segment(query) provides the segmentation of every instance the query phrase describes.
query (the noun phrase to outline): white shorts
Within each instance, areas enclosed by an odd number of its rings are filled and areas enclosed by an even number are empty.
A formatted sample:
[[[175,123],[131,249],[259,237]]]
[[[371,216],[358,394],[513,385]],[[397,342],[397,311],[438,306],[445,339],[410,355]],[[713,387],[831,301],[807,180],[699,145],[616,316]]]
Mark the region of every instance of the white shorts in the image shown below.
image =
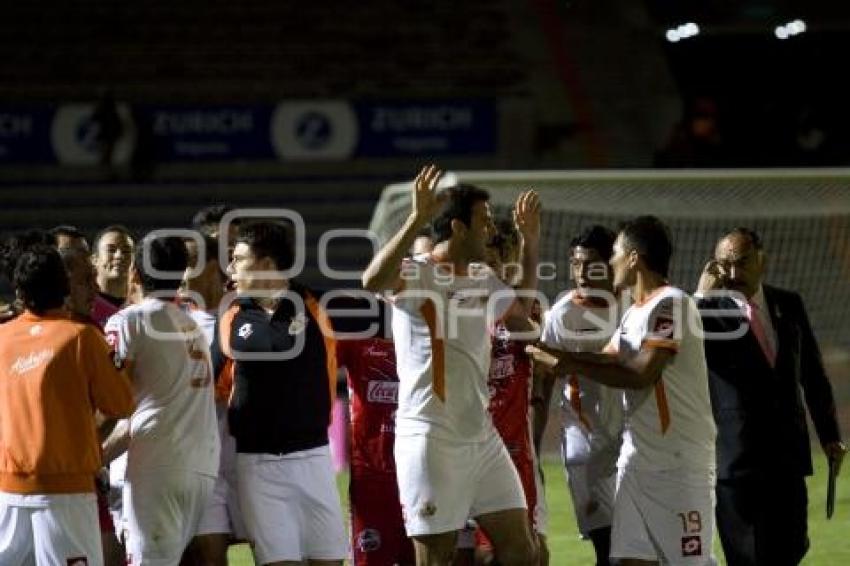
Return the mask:
[[[567,482],[575,513],[578,529],[582,536],[587,537],[591,531],[612,526],[616,478],[614,474],[604,477],[591,477],[592,473],[585,464],[566,465]]]
[[[663,564],[696,566],[716,564],[712,555],[712,547],[714,532],[714,491],[715,475],[713,471],[675,470],[652,471],[621,468],[618,474],[611,541],[611,557],[658,561]]]
[[[126,529],[123,511],[123,488],[125,480],[127,464],[127,452],[124,452],[109,464],[109,480],[110,488],[108,496],[108,500],[109,510],[112,517],[116,533],[120,538]]]
[[[198,473],[180,470],[161,470],[143,474],[139,473],[127,478],[123,489],[126,530],[127,565],[173,565],[179,563],[184,550],[194,535],[202,512],[213,490],[216,478]]]
[[[468,518],[510,509],[527,509],[526,500],[519,476],[500,437],[495,433],[481,443],[460,443],[418,435],[396,437],[394,448],[400,497],[408,536],[434,535],[463,529]]]
[[[212,494],[203,512],[197,529],[196,536],[215,534],[227,534],[236,539],[243,540],[247,535],[237,495],[236,476],[236,462],[235,441],[226,428],[220,424],[221,454],[219,472]]]
[[[25,564],[58,564],[64,566],[103,566],[103,561],[100,532],[95,494],[24,495],[0,493],[0,563],[4,566],[21,566]]]
[[[239,500],[249,540],[253,544],[256,561],[261,564],[282,561],[327,560],[342,560],[348,556],[348,542],[328,446],[284,455],[258,454],[237,454],[237,480]]]

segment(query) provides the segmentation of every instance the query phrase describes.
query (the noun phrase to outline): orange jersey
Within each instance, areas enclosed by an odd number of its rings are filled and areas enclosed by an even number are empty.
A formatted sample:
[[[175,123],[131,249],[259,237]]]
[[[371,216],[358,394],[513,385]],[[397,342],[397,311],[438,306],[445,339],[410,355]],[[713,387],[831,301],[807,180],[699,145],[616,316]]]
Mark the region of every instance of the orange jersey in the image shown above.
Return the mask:
[[[22,494],[72,493],[93,492],[93,477],[102,464],[94,417],[95,408],[108,417],[125,418],[132,413],[134,406],[130,382],[124,371],[116,369],[104,338],[96,327],[71,320],[65,312],[56,310],[41,316],[26,312],[13,321],[0,326],[0,491]]]

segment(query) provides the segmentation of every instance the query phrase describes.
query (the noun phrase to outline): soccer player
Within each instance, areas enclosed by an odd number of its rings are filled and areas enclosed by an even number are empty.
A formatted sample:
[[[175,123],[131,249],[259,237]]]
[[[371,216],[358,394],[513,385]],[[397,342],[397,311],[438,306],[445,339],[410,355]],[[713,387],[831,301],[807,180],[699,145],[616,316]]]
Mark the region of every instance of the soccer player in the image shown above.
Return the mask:
[[[472,516],[494,544],[500,562],[507,566],[534,563],[535,548],[528,524],[527,506],[517,472],[487,413],[488,402],[487,379],[490,361],[490,334],[487,327],[504,318],[510,328],[527,328],[531,297],[517,300],[514,291],[502,283],[482,261],[494,227],[486,191],[468,185],[454,186],[438,197],[435,190],[442,172],[432,165],[423,168],[412,185],[412,210],[400,231],[377,253],[362,276],[365,289],[374,292],[392,291],[393,328],[400,384],[394,453],[407,534],[413,538],[418,565],[449,565],[455,550],[456,534]],[[530,190],[519,197],[514,216],[523,237],[523,277],[520,288],[530,291],[536,288],[540,209],[537,194]],[[402,261],[420,229],[433,220],[435,247],[431,253]]]
[[[102,463],[94,418],[95,409],[112,417],[125,417],[133,411],[133,399],[127,376],[113,365],[108,348],[99,331],[90,325],[73,321],[63,307],[69,288],[67,276],[58,252],[46,246],[38,245],[22,252],[14,272],[14,285],[26,309],[21,315],[0,327],[0,434],[3,455],[0,465],[0,564],[14,566],[31,563],[102,565],[101,536],[93,480]]]
[[[333,331],[314,294],[294,280],[283,277],[295,259],[287,229],[279,222],[260,221],[240,225],[232,260],[227,270],[236,286],[237,298],[221,317],[213,349],[221,352],[225,368],[229,367],[233,385],[229,398],[228,427],[236,442],[238,496],[247,530],[258,564],[284,564],[341,565],[347,554],[346,534],[328,447],[328,427],[336,378],[336,356]],[[227,376],[217,371],[220,380]]]
[[[67,225],[60,225],[53,228],[48,231],[49,235],[55,239],[54,245],[60,252],[65,249],[70,248],[75,248],[86,253],[90,253],[89,245],[84,234],[80,230],[73,226]]]
[[[622,392],[599,384],[576,373],[565,375],[562,400],[563,427],[561,453],[567,474],[568,484],[579,530],[582,536],[591,540],[595,550],[597,566],[609,565],[611,525],[616,475],[616,461],[621,442],[622,416]],[[570,242],[570,272],[576,288],[562,296],[546,314],[541,341],[549,347],[564,351],[582,352],[599,352],[607,345],[617,326],[617,301],[613,294],[612,273],[609,264],[616,234],[602,226],[594,225],[585,230]]]
[[[130,267],[134,246],[133,238],[127,228],[119,225],[111,225],[98,232],[93,243],[92,262],[95,268],[98,291],[92,306],[91,318],[99,327],[103,328],[111,316],[118,312],[126,300]],[[104,459],[109,463],[110,481],[110,510],[119,533],[123,531],[123,484],[126,468],[126,454],[112,454],[111,451],[119,448],[121,444],[113,444],[104,454]]]
[[[229,392],[216,389],[216,409],[221,446],[219,471],[214,490],[203,512],[195,535],[186,551],[183,564],[201,564],[205,566],[226,566],[228,545],[234,540],[244,539],[246,534],[236,493],[236,463],[235,443],[227,428],[227,400]],[[208,346],[213,342],[218,309],[224,294],[226,279],[218,261],[217,241],[209,236],[202,236],[205,254],[199,254],[198,242],[190,238],[184,240],[188,254],[188,265],[184,279],[185,303],[189,314],[203,332]],[[197,276],[190,276],[201,256],[205,256],[205,264]]]
[[[542,521],[538,521],[538,497],[536,475],[537,462],[531,430],[531,410],[530,397],[533,375],[531,359],[525,352],[526,341],[514,340],[503,322],[499,322],[492,332],[491,361],[487,384],[490,398],[488,409],[493,422],[506,447],[519,475],[528,507],[529,525],[536,536],[541,560],[547,561],[545,539],[545,526]],[[487,264],[506,285],[514,285],[519,281],[520,236],[512,220],[502,218],[496,225],[496,231],[487,248]],[[483,541],[478,555],[490,553],[489,541]]]
[[[715,440],[716,432],[709,399],[707,372],[700,319],[694,301],[681,290],[669,285],[667,278],[672,245],[667,228],[656,217],[644,216],[627,223],[618,234],[610,264],[613,270],[615,291],[629,289],[634,303],[624,314],[618,329],[603,353],[563,352],[542,346],[529,348],[541,362],[554,365],[558,374],[578,373],[607,386],[625,389],[625,424],[618,466],[618,483],[615,497],[610,555],[626,566],[648,564],[712,565],[711,549],[714,527]]]
[[[118,225],[112,225],[100,231],[95,237],[92,261],[96,270],[96,276],[99,292],[93,307],[92,316],[96,323],[103,326],[110,316],[114,314],[124,305],[127,293],[130,263],[133,257],[134,241],[128,229]]]
[[[69,284],[69,293],[66,299],[66,306],[75,321],[90,324],[102,335],[102,329],[91,319],[90,314],[97,292],[94,270],[88,249],[77,246],[68,246],[58,249],[67,273]],[[123,566],[126,562],[124,550],[117,537],[113,519],[110,513],[108,498],[110,488],[108,471],[104,467],[95,479],[97,490],[98,515],[101,529],[104,562],[105,566]],[[105,439],[112,431],[116,423],[114,419],[104,419],[98,414],[98,435],[101,440]]]
[[[385,303],[343,296],[329,300],[328,309],[360,310],[359,315],[365,315],[370,308],[376,308],[376,316],[339,317],[334,319],[334,327],[337,332],[337,360],[346,372],[350,401],[351,427],[351,460],[349,489],[352,521],[351,539],[355,566],[383,566],[391,564],[411,566],[415,561],[412,543],[405,534],[397,483],[393,448],[395,437],[395,415],[398,404],[398,381],[395,351],[387,321],[388,308]],[[354,333],[358,333],[358,338],[348,338]]]
[[[186,546],[196,531],[199,519],[214,486],[218,470],[220,448],[214,407],[212,370],[209,348],[199,326],[173,301],[187,264],[187,251],[181,238],[147,238],[137,250],[132,265],[128,299],[131,304],[110,318],[105,329],[116,359],[128,366],[138,407],[129,420],[129,431],[119,425],[105,444],[105,452],[113,453],[129,433],[127,468],[123,494],[123,508],[128,536],[126,543],[128,564],[178,564]],[[169,272],[177,278],[161,279],[159,272]]]

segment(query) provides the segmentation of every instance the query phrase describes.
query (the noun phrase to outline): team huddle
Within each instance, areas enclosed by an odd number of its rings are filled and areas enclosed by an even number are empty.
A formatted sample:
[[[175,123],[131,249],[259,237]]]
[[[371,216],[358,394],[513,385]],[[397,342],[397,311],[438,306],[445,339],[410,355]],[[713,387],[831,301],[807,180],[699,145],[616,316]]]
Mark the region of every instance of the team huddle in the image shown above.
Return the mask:
[[[228,545],[248,541],[257,564],[359,565],[548,565],[548,511],[538,455],[553,388],[562,391],[562,455],[578,528],[593,545],[597,564],[715,564],[711,546],[717,529],[729,564],[798,564],[808,548],[804,476],[812,472],[800,388],[827,455],[838,467],[844,454],[831,391],[799,296],[761,284],[764,254],[757,234],[742,227],[723,235],[693,297],[668,282],[673,245],[667,227],[653,216],[637,217],[615,231],[591,225],[566,244],[574,286],[551,304],[537,291],[541,225],[541,198],[532,190],[518,196],[511,218],[494,220],[485,190],[465,184],[438,190],[441,171],[429,165],[413,181],[410,212],[400,230],[377,252],[361,276],[365,291],[314,291],[288,275],[296,256],[289,227],[278,220],[221,221],[228,209],[214,206],[198,214],[188,235],[150,234],[137,244],[127,229],[110,225],[89,242],[70,226],[12,238],[3,244],[0,267],[16,292],[0,326],[0,565],[226,565]],[[346,526],[331,462],[328,433],[338,371],[345,373],[351,401],[350,525]],[[796,441],[795,465],[776,474],[764,467],[762,450],[771,423]],[[776,492],[795,496],[791,514],[777,513]],[[754,391],[769,383],[782,392],[768,394],[762,408]],[[228,250],[227,265],[219,264],[218,247]]]

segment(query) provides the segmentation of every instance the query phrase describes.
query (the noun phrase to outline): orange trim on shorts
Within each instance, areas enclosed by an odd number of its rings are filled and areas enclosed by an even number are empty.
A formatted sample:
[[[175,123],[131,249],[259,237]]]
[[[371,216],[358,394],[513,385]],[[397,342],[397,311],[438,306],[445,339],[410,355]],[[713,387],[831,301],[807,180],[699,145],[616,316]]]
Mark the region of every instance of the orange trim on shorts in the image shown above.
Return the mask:
[[[662,434],[665,434],[669,428],[670,424],[670,412],[663,380],[660,378],[655,385],[655,393],[659,416]]]
[[[432,299],[426,299],[420,308],[421,313],[429,329],[431,344],[432,366],[432,387],[435,394],[441,401],[445,402],[445,348],[444,341],[437,337],[437,326],[436,307]]]

